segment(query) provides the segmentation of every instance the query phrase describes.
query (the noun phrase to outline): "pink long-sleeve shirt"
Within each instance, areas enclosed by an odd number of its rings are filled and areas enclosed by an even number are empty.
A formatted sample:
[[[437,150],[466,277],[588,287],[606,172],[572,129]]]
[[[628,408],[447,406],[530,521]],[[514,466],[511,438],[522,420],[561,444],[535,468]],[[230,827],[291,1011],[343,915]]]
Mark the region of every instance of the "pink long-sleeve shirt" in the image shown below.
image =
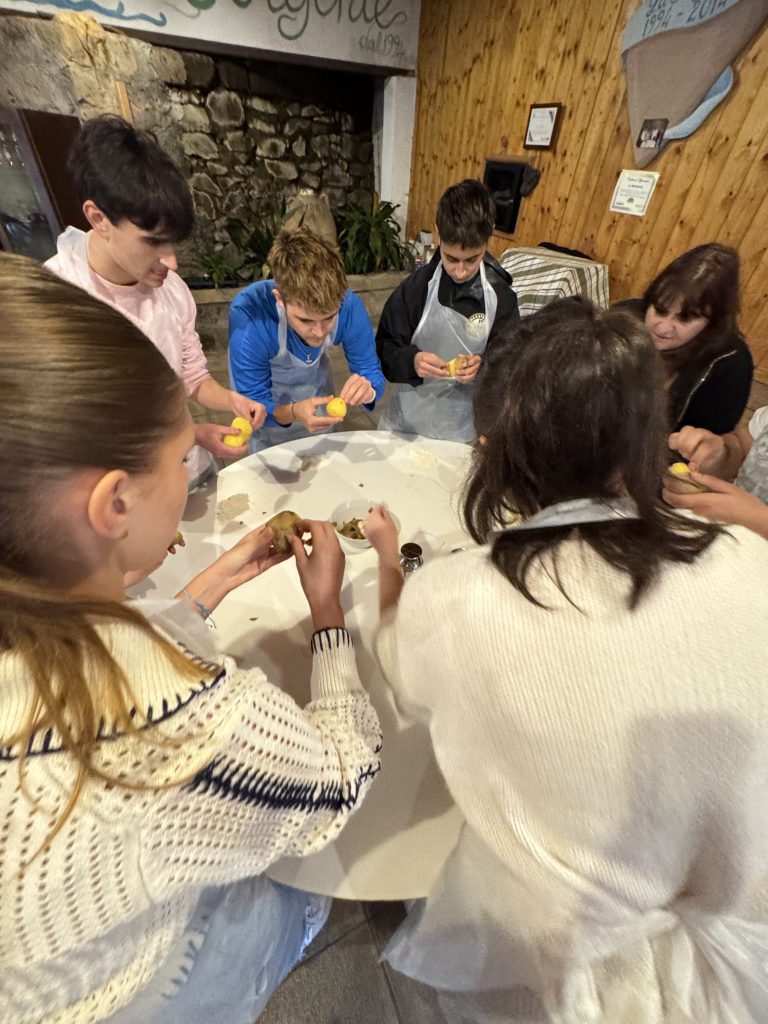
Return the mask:
[[[198,333],[195,328],[196,305],[189,289],[179,275],[171,270],[161,288],[151,288],[135,285],[122,286],[111,283],[94,272],[88,262],[88,234],[70,225],[57,239],[57,254],[46,262],[45,266],[58,276],[82,288],[100,300],[114,307],[134,323],[155,345],[181,380],[188,396],[194,395],[203,381],[211,377]],[[197,446],[191,453],[187,465],[191,482],[203,474],[212,461],[211,454]]]

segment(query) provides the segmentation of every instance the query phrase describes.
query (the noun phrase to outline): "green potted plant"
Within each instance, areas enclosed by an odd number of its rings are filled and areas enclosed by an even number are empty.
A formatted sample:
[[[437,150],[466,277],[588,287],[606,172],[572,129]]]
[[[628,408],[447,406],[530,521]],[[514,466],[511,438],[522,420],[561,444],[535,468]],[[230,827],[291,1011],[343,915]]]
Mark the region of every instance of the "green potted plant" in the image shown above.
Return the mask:
[[[338,241],[347,274],[366,274],[392,270],[412,269],[413,257],[408,246],[401,240],[399,224],[393,216],[398,206],[387,201],[380,203],[376,197],[367,203],[353,203],[333,211],[338,229]]]
[[[205,275],[203,279],[196,279],[187,283],[192,287],[211,287],[216,288],[237,286],[238,280],[236,268],[221,256],[216,250],[210,248],[203,251],[198,259]]]
[[[241,262],[238,272],[242,281],[261,280],[268,253],[274,239],[281,229],[285,218],[285,200],[265,199],[254,207],[254,224],[246,223],[240,219],[230,219],[226,225],[226,230],[240,254]]]

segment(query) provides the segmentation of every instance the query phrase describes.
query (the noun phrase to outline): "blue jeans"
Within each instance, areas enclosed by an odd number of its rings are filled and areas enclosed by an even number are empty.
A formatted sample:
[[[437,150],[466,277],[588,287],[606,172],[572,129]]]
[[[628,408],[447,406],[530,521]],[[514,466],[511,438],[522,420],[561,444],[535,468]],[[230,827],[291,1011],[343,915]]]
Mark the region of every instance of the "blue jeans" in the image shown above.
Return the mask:
[[[299,959],[307,945],[324,926],[332,900],[275,883],[262,875],[222,887],[205,888],[189,925],[149,984],[125,1007],[108,1018],[105,1024],[252,1024],[262,1012],[273,992]]]

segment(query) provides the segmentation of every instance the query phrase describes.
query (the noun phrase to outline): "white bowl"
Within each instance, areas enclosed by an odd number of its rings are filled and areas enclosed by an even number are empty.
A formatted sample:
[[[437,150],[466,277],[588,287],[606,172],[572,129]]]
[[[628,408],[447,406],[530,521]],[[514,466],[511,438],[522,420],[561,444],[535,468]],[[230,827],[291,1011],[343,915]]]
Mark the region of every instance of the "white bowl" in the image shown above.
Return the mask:
[[[347,537],[339,532],[339,527],[353,518],[365,520],[370,510],[384,503],[363,497],[349,500],[336,507],[331,514],[330,518],[342,542],[346,544],[351,550],[362,550],[371,546],[368,539],[359,540]],[[399,533],[400,523],[396,515],[390,511],[391,516]]]

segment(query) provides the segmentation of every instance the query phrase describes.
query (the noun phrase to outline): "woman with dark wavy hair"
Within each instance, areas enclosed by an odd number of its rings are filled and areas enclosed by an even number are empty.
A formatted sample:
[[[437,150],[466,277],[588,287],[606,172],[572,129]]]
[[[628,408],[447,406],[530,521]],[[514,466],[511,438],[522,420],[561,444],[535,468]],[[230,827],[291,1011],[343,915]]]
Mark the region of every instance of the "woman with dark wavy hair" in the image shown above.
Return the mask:
[[[397,567],[397,538],[385,509],[372,512],[365,529],[380,559],[382,622],[376,650],[402,710],[428,723],[438,764],[466,824],[431,896],[417,904],[385,953],[392,966],[419,980],[482,1003],[491,991],[505,1008],[503,1020],[547,1020],[563,1024],[670,1024],[768,1020],[768,900],[768,816],[762,796],[768,771],[768,698],[764,670],[768,598],[768,544],[746,530],[686,519],[663,505],[658,493],[667,435],[661,364],[646,330],[626,311],[599,312],[584,301],[556,302],[518,325],[489,352],[474,401],[478,444],[464,497],[464,520],[478,547],[431,561],[403,586]]]
[[[745,409],[752,383],[753,361],[748,347],[738,328],[739,296],[739,255],[734,249],[715,243],[695,247],[680,256],[660,272],[647,288],[642,299],[620,303],[642,318],[662,359],[665,385],[668,391],[670,430],[676,431],[687,425],[706,429],[719,434],[733,430]]]

